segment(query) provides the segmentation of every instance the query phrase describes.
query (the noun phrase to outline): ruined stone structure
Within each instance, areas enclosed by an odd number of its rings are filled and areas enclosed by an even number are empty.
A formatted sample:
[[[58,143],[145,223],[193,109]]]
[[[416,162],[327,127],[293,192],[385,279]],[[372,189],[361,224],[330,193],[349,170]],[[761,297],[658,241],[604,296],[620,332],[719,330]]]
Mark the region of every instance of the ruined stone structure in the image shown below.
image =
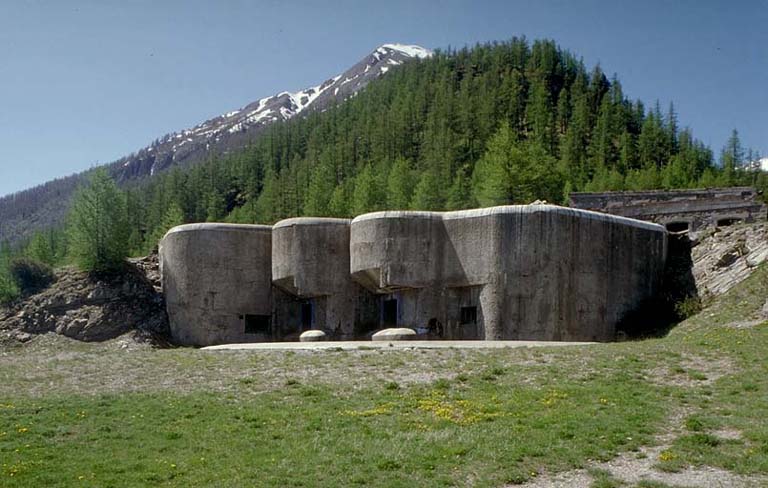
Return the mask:
[[[728,188],[641,191],[631,192],[575,193],[570,194],[570,206],[574,208],[597,211],[643,220],[652,221],[666,226],[671,232],[696,231],[702,228],[728,225],[738,222],[750,222],[767,219],[766,205],[759,201],[757,191],[749,186]]]
[[[174,341],[193,345],[295,339],[306,329],[323,330],[329,339],[363,338],[380,328],[405,327],[416,329],[422,336],[447,339],[607,341],[613,339],[617,322],[658,290],[666,256],[667,236],[663,226],[615,216],[546,205],[498,207],[454,212],[378,212],[360,216],[351,221],[343,219],[296,218],[278,222],[274,227],[197,224],[173,228],[161,242],[162,275]]]

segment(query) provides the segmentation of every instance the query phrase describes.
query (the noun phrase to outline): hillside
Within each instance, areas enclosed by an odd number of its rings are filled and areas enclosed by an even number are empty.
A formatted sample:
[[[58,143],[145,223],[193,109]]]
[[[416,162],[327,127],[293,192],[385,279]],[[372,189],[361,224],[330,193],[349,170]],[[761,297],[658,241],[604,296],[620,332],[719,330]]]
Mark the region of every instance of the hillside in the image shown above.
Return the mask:
[[[457,209],[508,203],[525,203],[538,199],[561,202],[567,192],[578,190],[668,188],[733,184],[738,179],[735,171],[722,171],[715,167],[711,151],[693,137],[691,129],[680,129],[674,107],[647,109],[643,103],[627,98],[617,77],[608,78],[598,65],[589,70],[577,57],[550,41],[517,39],[457,50],[436,51],[429,59],[399,66],[343,104],[271,127],[245,151],[194,168],[191,172],[157,179],[137,197],[146,216],[137,232],[156,237],[170,208],[186,222],[222,220],[269,223],[289,216],[306,215],[344,217],[382,209]]]
[[[354,95],[373,80],[387,73],[390,69],[410,60],[428,58],[432,52],[419,46],[399,44],[384,44],[347,70],[315,86],[296,92],[285,91],[258,100],[189,128],[160,137],[147,146],[108,165],[109,172],[121,184],[134,184],[174,167],[188,167],[206,160],[242,150],[269,125],[312,111],[322,111]],[[0,241],[19,242],[36,230],[54,227],[60,224],[69,207],[69,200],[75,189],[85,178],[85,174],[77,174],[49,182],[33,188],[0,198]]]

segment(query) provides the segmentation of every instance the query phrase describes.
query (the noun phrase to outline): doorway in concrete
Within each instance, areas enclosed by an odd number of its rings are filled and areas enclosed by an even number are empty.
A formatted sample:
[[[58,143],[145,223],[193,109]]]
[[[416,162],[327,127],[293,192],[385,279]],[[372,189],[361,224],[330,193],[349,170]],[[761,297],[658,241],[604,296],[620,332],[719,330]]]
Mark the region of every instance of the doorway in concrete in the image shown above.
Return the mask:
[[[306,301],[301,304],[301,331],[311,330],[313,323],[313,305],[311,301]]]
[[[397,324],[397,309],[398,303],[397,299],[384,299],[382,306],[382,323],[384,327],[395,327]]]

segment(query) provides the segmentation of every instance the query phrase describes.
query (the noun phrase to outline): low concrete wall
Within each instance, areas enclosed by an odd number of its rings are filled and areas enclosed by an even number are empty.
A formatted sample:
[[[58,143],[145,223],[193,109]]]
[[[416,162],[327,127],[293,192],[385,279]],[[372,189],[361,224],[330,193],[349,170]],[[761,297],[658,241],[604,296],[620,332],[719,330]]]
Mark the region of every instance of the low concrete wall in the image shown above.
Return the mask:
[[[380,212],[358,216],[351,224],[351,271],[354,278],[373,292],[387,294],[385,299],[397,300],[397,322],[385,325],[437,330],[447,337],[468,339],[575,340],[606,341],[614,338],[616,324],[622,317],[656,292],[663,272],[666,249],[666,231],[661,226],[613,216],[546,205],[510,206],[455,212]]]
[[[271,227],[259,225],[191,224],[172,228],[160,242],[161,273],[173,342],[185,345],[207,345],[271,340],[272,293],[271,278]]]

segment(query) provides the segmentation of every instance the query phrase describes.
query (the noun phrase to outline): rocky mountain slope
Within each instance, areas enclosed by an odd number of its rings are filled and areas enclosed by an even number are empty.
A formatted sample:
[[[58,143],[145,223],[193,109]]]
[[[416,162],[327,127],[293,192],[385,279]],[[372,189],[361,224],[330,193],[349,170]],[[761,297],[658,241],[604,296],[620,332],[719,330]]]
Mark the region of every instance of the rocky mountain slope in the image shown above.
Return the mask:
[[[211,156],[222,155],[245,146],[271,124],[289,119],[310,111],[322,110],[355,95],[373,80],[385,74],[392,68],[410,60],[430,57],[431,51],[420,46],[397,44],[384,44],[344,72],[317,85],[297,92],[284,91],[258,100],[187,129],[168,134],[130,155],[108,165],[109,170],[119,182],[125,183],[142,179],[176,166],[188,166],[202,161]],[[0,241],[19,241],[36,230],[56,225],[64,219],[72,193],[84,176],[79,174],[52,181],[34,188],[0,198]]]
[[[427,57],[431,55],[430,51],[421,47],[398,44],[384,44],[343,73],[328,79],[318,85],[296,92],[285,91],[253,102],[241,108],[206,121],[192,128],[166,135],[140,151],[114,163],[114,171],[119,180],[132,179],[149,175],[175,165],[184,165],[199,161],[210,154],[221,154],[241,147],[263,128],[275,122],[287,120],[309,110],[322,110],[355,94],[373,80],[384,74],[390,69],[410,59]]]

